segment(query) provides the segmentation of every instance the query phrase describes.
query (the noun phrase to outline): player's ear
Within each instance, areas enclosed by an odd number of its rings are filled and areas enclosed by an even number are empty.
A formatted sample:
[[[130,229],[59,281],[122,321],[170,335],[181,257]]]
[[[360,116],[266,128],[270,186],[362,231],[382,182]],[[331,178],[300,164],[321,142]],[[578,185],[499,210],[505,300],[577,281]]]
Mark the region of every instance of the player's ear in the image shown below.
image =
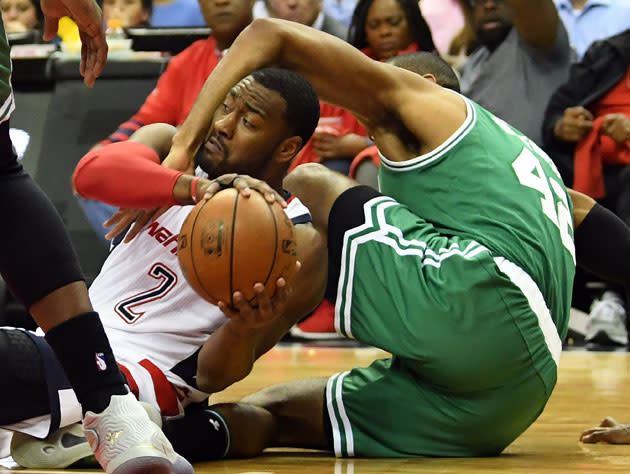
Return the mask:
[[[296,156],[300,149],[302,145],[302,138],[298,136],[292,136],[292,137],[285,139],[276,149],[274,153],[274,159],[280,162],[286,162],[292,160]]]
[[[433,74],[427,73],[428,74],[423,74],[422,77],[432,82],[437,84],[438,83],[436,78]]]

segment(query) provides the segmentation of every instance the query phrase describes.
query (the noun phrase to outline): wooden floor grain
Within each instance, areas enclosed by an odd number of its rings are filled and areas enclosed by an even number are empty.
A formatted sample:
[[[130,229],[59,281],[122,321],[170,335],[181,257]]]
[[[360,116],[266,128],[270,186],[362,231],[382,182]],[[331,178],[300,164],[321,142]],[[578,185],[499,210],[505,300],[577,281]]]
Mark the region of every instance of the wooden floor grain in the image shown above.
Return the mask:
[[[372,459],[338,460],[325,453],[295,450],[272,450],[259,458],[196,464],[196,474],[259,474],[264,473],[285,474],[301,472],[314,474],[439,473],[535,473],[630,472],[630,446],[586,445],[578,442],[579,435],[584,428],[595,426],[606,414],[630,423],[630,355],[624,352],[602,353],[571,351],[562,354],[558,385],[544,412],[537,422],[499,457],[475,459],[410,459],[396,460]],[[301,378],[328,375],[359,365],[368,365],[373,359],[387,355],[374,349],[358,348],[324,348],[296,345],[275,348],[261,359],[250,376],[214,397],[214,401],[230,401],[270,384]]]

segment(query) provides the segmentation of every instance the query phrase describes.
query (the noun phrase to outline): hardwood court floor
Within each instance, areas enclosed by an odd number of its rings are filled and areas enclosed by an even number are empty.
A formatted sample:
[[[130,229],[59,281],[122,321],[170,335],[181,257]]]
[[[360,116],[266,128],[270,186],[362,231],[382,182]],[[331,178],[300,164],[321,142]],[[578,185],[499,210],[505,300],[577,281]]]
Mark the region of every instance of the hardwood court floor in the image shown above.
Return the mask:
[[[579,435],[584,428],[593,426],[607,415],[612,415],[619,421],[630,422],[630,354],[624,352],[602,353],[571,351],[562,354],[558,385],[545,411],[534,425],[517,440],[499,457],[475,459],[411,459],[395,460],[371,459],[337,460],[327,454],[313,451],[287,450],[273,450],[258,458],[247,460],[236,460],[196,464],[196,474],[285,474],[302,473],[324,474],[429,473],[535,473],[630,472],[630,446],[586,445],[578,442]],[[323,348],[312,346],[295,345],[275,348],[258,362],[252,374],[244,380],[214,397],[214,401],[230,401],[273,383],[314,376],[324,376],[359,365],[367,365],[374,359],[386,355],[379,351],[367,348]],[[0,468],[0,473],[9,471]]]

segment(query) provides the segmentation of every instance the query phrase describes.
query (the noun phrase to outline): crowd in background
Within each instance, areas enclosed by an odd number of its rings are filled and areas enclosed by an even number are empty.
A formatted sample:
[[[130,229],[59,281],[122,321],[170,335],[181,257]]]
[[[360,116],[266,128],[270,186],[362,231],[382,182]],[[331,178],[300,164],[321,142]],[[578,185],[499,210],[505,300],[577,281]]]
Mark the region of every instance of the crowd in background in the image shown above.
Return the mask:
[[[106,22],[116,21],[124,27],[209,27],[212,32],[209,38],[196,42],[172,59],[156,88],[136,114],[113,131],[103,129],[103,140],[95,148],[124,140],[143,125],[159,122],[182,124],[207,76],[229,50],[231,43],[254,18],[268,16],[298,22],[344,39],[373,59],[384,62],[413,51],[427,51],[442,56],[458,73],[462,92],[528,136],[554,160],[566,184],[599,200],[630,225],[630,26],[630,0],[319,0],[151,0],[100,0]],[[319,127],[292,166],[315,161],[376,187],[379,156],[363,126],[349,112],[321,102]],[[593,304],[584,310],[590,312],[586,340],[626,345],[628,341],[626,326],[626,289],[600,282],[598,294],[592,294]],[[31,0],[0,0],[5,27],[8,33],[41,29],[42,15],[39,3]],[[296,328],[296,334],[332,333],[331,302],[324,302],[313,315]],[[82,201],[85,211],[99,222],[115,211],[106,205]],[[593,278],[580,274],[575,292],[587,291],[580,284]]]

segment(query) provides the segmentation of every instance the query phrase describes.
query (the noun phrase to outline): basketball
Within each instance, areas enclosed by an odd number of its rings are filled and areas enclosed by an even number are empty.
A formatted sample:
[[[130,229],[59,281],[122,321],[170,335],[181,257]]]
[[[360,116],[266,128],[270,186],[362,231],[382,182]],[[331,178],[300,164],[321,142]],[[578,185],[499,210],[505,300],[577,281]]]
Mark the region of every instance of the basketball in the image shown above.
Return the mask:
[[[275,291],[277,279],[281,276],[288,278],[293,274],[297,257],[295,228],[279,203],[268,204],[263,195],[252,189],[250,197],[245,197],[232,187],[219,192],[210,199],[197,204],[183,223],[178,240],[178,259],[186,280],[201,297],[214,304],[221,301],[233,306],[233,293],[239,290],[250,303],[255,296],[253,285],[257,282],[263,283],[270,295]]]

